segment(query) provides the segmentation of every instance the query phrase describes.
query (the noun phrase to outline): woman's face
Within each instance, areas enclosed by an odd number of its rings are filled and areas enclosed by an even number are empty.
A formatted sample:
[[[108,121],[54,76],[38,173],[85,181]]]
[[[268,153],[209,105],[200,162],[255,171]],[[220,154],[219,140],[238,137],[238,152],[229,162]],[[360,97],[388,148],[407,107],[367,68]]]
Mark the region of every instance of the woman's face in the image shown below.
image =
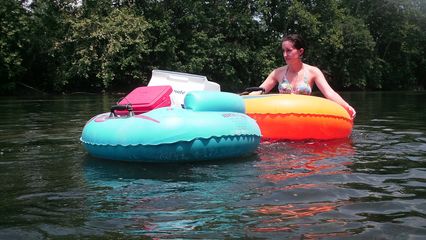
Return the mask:
[[[288,64],[289,61],[296,60],[300,60],[304,50],[303,48],[299,49],[297,49],[294,47],[294,43],[290,41],[284,41],[282,44],[283,57]]]

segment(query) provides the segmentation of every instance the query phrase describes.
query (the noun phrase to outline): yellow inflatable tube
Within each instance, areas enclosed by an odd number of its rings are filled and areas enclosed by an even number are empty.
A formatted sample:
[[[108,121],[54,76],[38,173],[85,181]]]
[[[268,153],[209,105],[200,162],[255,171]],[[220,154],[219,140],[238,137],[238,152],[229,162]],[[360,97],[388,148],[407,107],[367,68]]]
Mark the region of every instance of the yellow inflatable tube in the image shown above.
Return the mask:
[[[325,98],[312,96],[288,94],[271,94],[267,95],[243,96],[246,106],[246,113],[256,121],[260,127],[263,139],[278,140],[286,140],[320,139],[323,140],[345,138],[349,137],[352,131],[353,126],[353,122],[346,110],[338,104]]]

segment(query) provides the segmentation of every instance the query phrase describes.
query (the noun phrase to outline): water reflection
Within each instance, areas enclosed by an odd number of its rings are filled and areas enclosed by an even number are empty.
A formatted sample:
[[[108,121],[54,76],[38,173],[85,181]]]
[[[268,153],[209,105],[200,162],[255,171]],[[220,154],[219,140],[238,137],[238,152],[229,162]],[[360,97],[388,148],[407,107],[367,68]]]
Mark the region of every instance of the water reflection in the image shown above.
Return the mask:
[[[88,186],[96,193],[88,198],[87,204],[92,208],[90,221],[102,225],[104,229],[112,230],[116,228],[125,229],[126,233],[144,236],[159,237],[183,238],[190,236],[204,237],[208,238],[217,231],[235,227],[230,222],[235,222],[234,218],[249,210],[242,208],[227,208],[228,204],[235,204],[244,192],[239,193],[241,182],[248,174],[252,174],[249,169],[254,157],[249,158],[205,163],[166,164],[159,165],[153,164],[138,164],[99,160],[88,157],[85,162],[85,174]]]
[[[262,143],[257,155],[250,158],[230,161],[196,164],[162,165],[125,163],[87,158],[85,162],[85,176],[90,188],[97,193],[89,198],[87,205],[92,207],[92,221],[126,229],[129,233],[146,236],[167,236],[171,237],[188,236],[188,231],[198,230],[208,235],[218,231],[231,231],[239,237],[243,233],[254,237],[260,234],[283,232],[296,232],[301,228],[305,229],[309,226],[316,228],[324,224],[340,226],[346,224],[343,220],[333,217],[317,216],[325,214],[336,215],[333,211],[349,202],[344,191],[335,186],[336,176],[350,175],[350,170],[347,166],[351,164],[350,158],[355,152],[350,139],[330,141]],[[328,236],[341,236],[345,233],[333,232]],[[316,229],[305,236],[316,236]],[[201,237],[199,232],[193,236]]]
[[[350,139],[333,141],[289,142],[283,142],[264,144],[260,147],[259,161],[255,166],[260,169],[259,178],[269,182],[273,186],[264,187],[258,191],[270,193],[274,198],[271,204],[260,204],[254,210],[262,220],[257,224],[251,227],[251,231],[264,233],[297,232],[301,228],[305,229],[302,235],[304,239],[313,239],[321,237],[337,237],[350,236],[350,232],[327,232],[317,233],[316,227],[336,225],[336,229],[341,229],[343,225],[346,225],[346,221],[338,218],[336,212],[338,208],[351,202],[330,192],[339,192],[338,185],[336,186],[335,180],[329,181],[327,176],[333,175],[333,179],[339,178],[334,175],[340,175],[340,178],[345,178],[345,175],[351,174],[351,170],[347,167],[352,164],[351,157],[355,154],[355,150]],[[312,233],[305,230],[312,229]]]
[[[309,177],[310,175],[329,174],[345,174],[350,170],[344,166],[352,163],[348,158],[355,152],[350,139],[345,139],[341,140],[327,141],[295,142],[288,142],[266,143],[262,145],[259,151],[265,154],[260,155],[260,161],[257,165],[264,173],[260,177],[274,182],[286,180],[292,178]],[[340,157],[345,156],[347,161],[343,162]],[[337,156],[341,160],[335,160]]]

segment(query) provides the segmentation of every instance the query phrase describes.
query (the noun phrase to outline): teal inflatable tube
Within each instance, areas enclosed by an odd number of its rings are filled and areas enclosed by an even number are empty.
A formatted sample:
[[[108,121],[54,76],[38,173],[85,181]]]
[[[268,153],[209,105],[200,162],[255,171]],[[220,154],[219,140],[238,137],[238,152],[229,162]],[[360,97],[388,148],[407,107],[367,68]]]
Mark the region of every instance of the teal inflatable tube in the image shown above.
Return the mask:
[[[172,107],[158,108],[142,114],[126,117],[113,117],[108,113],[100,114],[91,119],[85,126],[82,133],[81,140],[87,151],[93,156],[99,158],[115,160],[149,162],[169,162],[202,161],[218,159],[241,157],[253,153],[260,143],[260,130],[256,122],[244,113],[245,105],[241,97],[235,94],[219,92],[201,92],[189,92],[185,99],[185,108]]]
[[[245,103],[242,97],[238,95],[231,93],[225,92],[203,91],[194,91],[187,94],[184,99],[184,105],[186,109],[190,109],[196,111],[225,111],[234,112],[245,113]]]

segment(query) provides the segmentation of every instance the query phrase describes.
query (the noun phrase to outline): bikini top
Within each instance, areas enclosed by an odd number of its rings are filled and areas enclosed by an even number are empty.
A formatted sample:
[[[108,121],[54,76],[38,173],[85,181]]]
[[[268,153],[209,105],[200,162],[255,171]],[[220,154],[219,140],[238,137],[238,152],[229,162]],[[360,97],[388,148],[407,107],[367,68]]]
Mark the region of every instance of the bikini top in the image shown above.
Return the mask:
[[[289,94],[292,93],[297,94],[310,95],[312,92],[312,90],[309,84],[308,83],[307,75],[306,74],[306,70],[304,70],[303,82],[298,84],[298,85],[293,88],[288,79],[287,78],[288,68],[287,66],[286,72],[281,82],[278,83],[278,89],[280,93],[285,93]]]

